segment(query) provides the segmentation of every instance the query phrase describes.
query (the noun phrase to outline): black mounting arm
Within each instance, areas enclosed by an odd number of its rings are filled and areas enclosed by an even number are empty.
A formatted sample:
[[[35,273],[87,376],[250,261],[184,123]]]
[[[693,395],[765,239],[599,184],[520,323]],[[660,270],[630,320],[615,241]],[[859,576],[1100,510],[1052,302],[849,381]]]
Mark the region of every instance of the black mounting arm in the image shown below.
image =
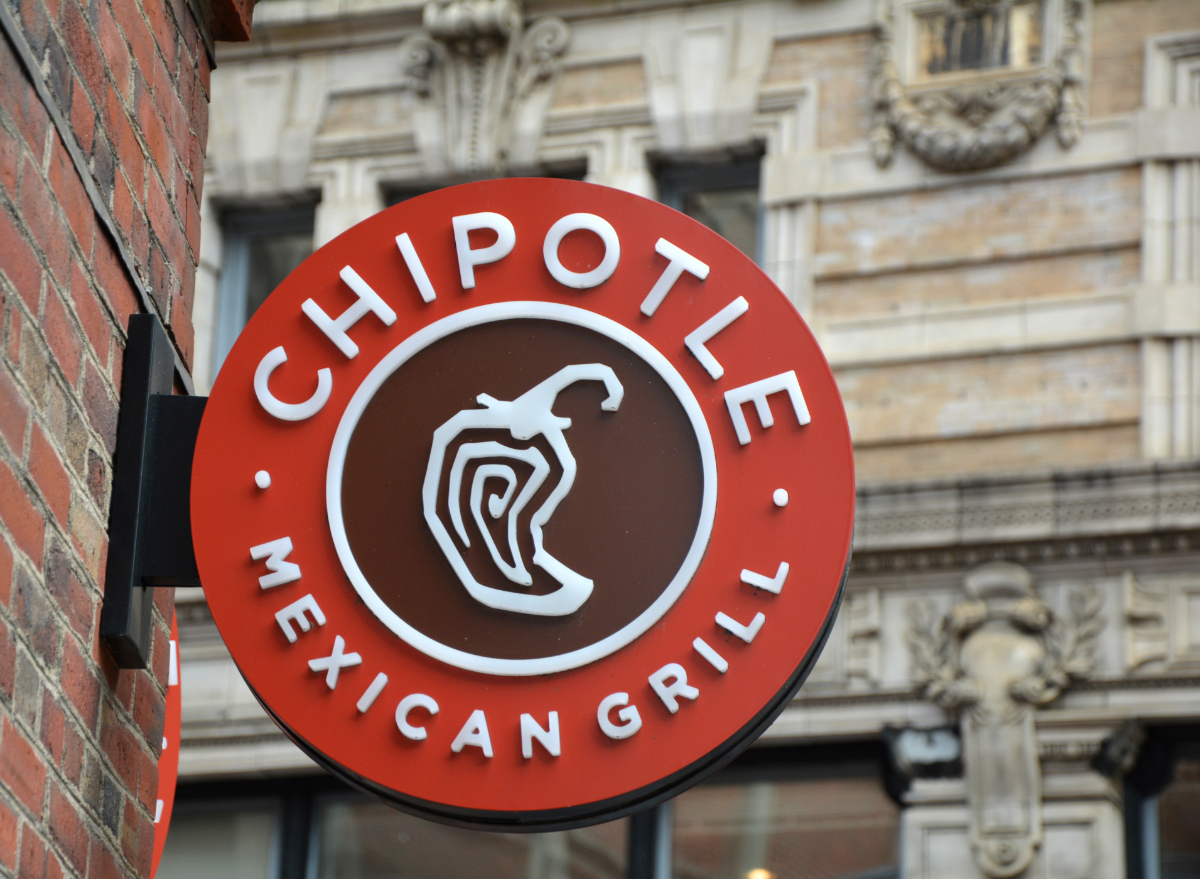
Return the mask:
[[[102,640],[121,668],[147,668],[154,586],[200,586],[191,537],[190,488],[193,453],[206,398],[173,395],[174,349],[158,317],[151,314],[134,314],[130,320],[125,356],[109,524],[109,547],[100,630]]]

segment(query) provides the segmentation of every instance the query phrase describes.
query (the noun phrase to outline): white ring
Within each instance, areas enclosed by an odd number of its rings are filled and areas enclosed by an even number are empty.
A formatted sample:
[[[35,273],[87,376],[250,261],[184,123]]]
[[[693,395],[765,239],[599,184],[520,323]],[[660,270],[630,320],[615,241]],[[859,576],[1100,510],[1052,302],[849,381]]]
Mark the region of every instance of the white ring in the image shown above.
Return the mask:
[[[618,236],[611,224],[599,216],[586,213],[575,213],[563,217],[552,225],[545,238],[543,252],[546,267],[557,281],[565,286],[577,289],[583,289],[595,287],[608,280],[616,270],[620,257],[620,245]],[[558,251],[564,236],[575,230],[585,230],[593,232],[600,237],[605,247],[605,255],[597,267],[587,272],[579,273],[566,269],[559,260]]]
[[[627,327],[589,311],[557,303],[518,301],[488,304],[453,314],[419,330],[386,355],[370,372],[349,402],[334,437],[327,474],[326,493],[328,518],[335,547],[346,574],[368,608],[394,633],[424,654],[458,668],[496,675],[519,676],[547,674],[584,666],[629,644],[655,624],[679,598],[699,567],[705,553],[713,525],[717,493],[717,469],[711,435],[699,405],[689,386],[664,355]],[[341,483],[348,445],[363,412],[383,383],[414,355],[435,342],[465,328],[497,321],[528,318],[557,321],[589,329],[620,343],[649,364],[667,384],[682,405],[698,441],[703,473],[702,505],[696,532],[686,557],[669,585],[645,611],[617,632],[582,648],[554,656],[526,659],[502,659],[471,654],[440,643],[402,620],[374,591],[356,563],[346,535],[341,506]]]

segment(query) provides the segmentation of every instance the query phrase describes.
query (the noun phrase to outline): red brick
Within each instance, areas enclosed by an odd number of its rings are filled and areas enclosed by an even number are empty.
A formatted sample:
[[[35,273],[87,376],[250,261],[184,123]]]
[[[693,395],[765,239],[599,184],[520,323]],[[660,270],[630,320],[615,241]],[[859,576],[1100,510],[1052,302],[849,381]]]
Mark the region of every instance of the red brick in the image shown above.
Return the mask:
[[[71,489],[69,477],[65,468],[39,425],[35,423],[31,433],[29,460],[28,466],[30,474],[47,504],[60,524],[66,529],[69,524]]]
[[[73,506],[71,520],[71,536],[72,544],[93,579],[98,583],[103,583],[104,571],[108,547],[107,535],[103,525],[91,514],[87,505],[78,504]]]
[[[66,0],[62,4],[60,18],[62,34],[72,61],[90,92],[96,96],[103,95],[106,65],[98,44],[91,33],[81,10],[74,0]]]
[[[48,830],[51,838],[65,855],[72,867],[82,875],[86,875],[89,840],[88,831],[79,813],[79,808],[63,791],[57,784],[51,784]]]
[[[63,771],[66,777],[74,786],[78,787],[82,779],[82,771],[84,751],[84,745],[82,737],[76,732],[73,724],[66,724],[64,731],[64,754],[62,762]]]
[[[70,283],[70,298],[87,338],[91,348],[102,366],[107,366],[111,344],[112,328],[107,315],[98,297],[77,265],[73,266]]]
[[[3,733],[0,737],[0,781],[24,807],[37,815],[41,814],[46,781],[46,768],[34,749],[8,718],[3,717]]]
[[[90,155],[94,144],[95,125],[96,119],[95,108],[87,93],[81,81],[76,77],[72,90],[72,101],[70,111],[70,117],[71,127],[79,144],[85,155]],[[94,95],[102,97],[104,93],[102,89]]]
[[[0,367],[0,434],[7,442],[15,457],[23,458],[24,438],[28,412],[28,407],[20,390],[4,368]]]
[[[106,3],[100,1],[96,6],[96,29],[102,51],[108,63],[110,75],[120,93],[127,99],[130,97],[131,82],[130,77],[130,51]],[[98,94],[94,96],[98,103],[102,96]]]
[[[4,540],[0,538],[0,606],[8,607],[10,601],[14,559],[12,551]]]
[[[85,374],[83,390],[83,401],[91,426],[101,437],[111,455],[115,450],[118,409],[101,375],[91,363],[87,362],[85,368]]]
[[[30,558],[36,569],[41,570],[45,526],[40,514],[30,501],[23,486],[6,463],[0,462],[0,518],[8,528],[18,548]]]
[[[133,130],[125,105],[114,88],[110,86],[105,97],[104,114],[108,135],[111,139],[117,155],[117,166],[130,182],[135,201],[140,200],[145,176],[145,160],[142,149]]]
[[[167,252],[182,255],[183,245],[182,229],[172,210],[171,206],[157,175],[151,173],[149,182],[147,204],[147,214],[152,231],[164,244]]]
[[[115,180],[113,202],[113,218],[119,229],[128,234],[131,227],[134,202],[134,196],[123,173],[116,173]]]
[[[112,852],[108,850],[107,845],[97,838],[92,837],[90,847],[87,874],[88,879],[125,879],[124,870],[120,868]]]
[[[138,74],[136,78],[135,93],[135,113],[148,149],[151,161],[160,168],[169,168],[172,155],[172,149],[169,135],[166,127],[158,112],[145,81]]]
[[[144,8],[152,31],[155,35],[158,49],[166,63],[167,69],[174,72],[178,59],[178,54],[175,38],[178,30],[164,0],[144,0]]]
[[[129,316],[141,310],[139,299],[122,263],[107,236],[100,236],[97,240],[96,252],[93,265],[93,271],[97,283],[108,302],[116,323],[127,328]]]
[[[139,206],[135,206],[133,214],[129,239],[134,258],[139,262],[144,275],[145,267],[149,263],[150,243],[149,224],[144,210]]]
[[[52,289],[47,292],[45,311],[42,323],[42,328],[55,359],[63,371],[68,383],[72,387],[76,385],[79,377],[83,345],[78,332],[57,292]]]
[[[18,868],[17,875],[18,879],[47,879],[47,855],[45,845],[34,828],[27,824],[22,823],[20,839]]]
[[[43,693],[39,738],[53,758],[53,765],[60,766],[63,754],[66,717],[62,709],[54,700],[49,691]]]
[[[55,668],[61,661],[62,655],[63,629],[39,583],[34,580],[24,568],[18,568],[14,580],[14,589],[11,601],[11,611],[36,656],[48,667]]]
[[[59,283],[65,285],[70,257],[70,253],[64,228],[55,209],[55,199],[42,180],[31,160],[27,158],[23,161],[20,201],[20,216],[44,255],[49,269]]]
[[[140,875],[149,875],[152,865],[154,845],[154,826],[149,819],[139,813],[138,817],[139,827],[138,841],[139,841],[136,863]]]
[[[209,100],[211,100],[211,75],[212,67],[206,50],[198,51],[198,68],[200,80],[205,93]]]
[[[36,314],[39,310],[42,274],[42,267],[33,250],[22,236],[8,214],[0,209],[0,241],[4,241],[4,246],[0,248],[0,271],[4,274],[30,310]],[[23,165],[27,173],[32,172],[32,164],[26,160]]]
[[[165,720],[165,700],[151,679],[143,675],[136,688],[133,707],[133,718],[147,744],[157,750],[162,738]]]
[[[189,181],[185,196],[177,206],[184,211],[186,240],[191,254],[191,261],[195,264],[199,262],[201,224],[199,203],[194,186]]]
[[[73,631],[82,639],[88,639],[92,632],[96,609],[95,597],[75,573],[70,553],[65,549],[65,545],[55,540],[51,544],[47,557],[45,579],[47,589],[66,617]]]
[[[115,685],[110,687],[118,703],[127,711],[132,710],[134,691],[138,673],[134,671],[126,671],[121,674],[119,679]]]
[[[154,38],[145,24],[139,4],[134,0],[113,0],[112,4],[114,15],[125,35],[134,55],[134,66],[143,70],[152,70],[156,50]]]
[[[142,752],[135,736],[118,718],[113,712],[106,712],[107,717],[100,734],[100,749],[107,756],[117,775],[124,784],[127,790],[134,791],[138,790],[138,783]],[[134,677],[134,673],[126,671],[121,675],[122,679]]]
[[[181,297],[176,296],[172,302],[170,333],[180,350],[182,358],[190,370],[194,352],[194,332],[191,313]]]
[[[55,194],[79,245],[85,254],[91,254],[91,238],[95,223],[94,209],[72,161],[57,134],[53,137],[49,174],[50,185]],[[64,276],[59,279],[65,287],[66,280]]]
[[[17,131],[24,140],[28,149],[36,155],[41,155],[49,122],[48,116],[36,93],[29,84],[24,71],[14,55],[7,40],[1,40],[0,45],[0,81],[5,82],[5,88],[0,91],[0,103],[9,113],[16,125]]]
[[[138,794],[138,800],[143,807],[153,815],[156,809],[158,782],[158,763],[149,755],[143,752],[140,775]]]
[[[15,870],[18,847],[18,817],[4,801],[0,799],[0,865],[11,871]]]
[[[86,730],[94,730],[98,714],[100,690],[99,685],[89,666],[85,656],[80,650],[74,639],[67,637],[64,642],[61,681],[63,693],[82,721]]]
[[[20,167],[19,157],[21,148],[19,140],[5,128],[0,125],[0,186],[13,198],[17,191],[18,174]]]

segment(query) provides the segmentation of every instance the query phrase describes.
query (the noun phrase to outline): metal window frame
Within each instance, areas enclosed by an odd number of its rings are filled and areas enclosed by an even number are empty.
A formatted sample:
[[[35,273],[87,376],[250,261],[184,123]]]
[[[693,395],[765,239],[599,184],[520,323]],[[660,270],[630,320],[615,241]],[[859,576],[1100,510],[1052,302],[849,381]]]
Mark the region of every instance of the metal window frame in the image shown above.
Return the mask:
[[[299,207],[272,208],[268,207],[241,207],[224,211],[220,219],[223,241],[223,258],[217,293],[217,303],[213,334],[213,351],[212,368],[214,377],[246,323],[245,309],[249,271],[249,245],[253,239],[281,235],[307,233],[312,236],[315,231],[315,203]]]
[[[685,198],[691,193],[753,188],[759,192],[754,261],[761,266],[763,262],[764,248],[764,227],[765,213],[761,198],[761,179],[762,155],[747,159],[735,159],[723,162],[697,162],[691,163],[673,162],[660,165],[655,174],[659,192],[659,201],[669,207],[682,212]]]

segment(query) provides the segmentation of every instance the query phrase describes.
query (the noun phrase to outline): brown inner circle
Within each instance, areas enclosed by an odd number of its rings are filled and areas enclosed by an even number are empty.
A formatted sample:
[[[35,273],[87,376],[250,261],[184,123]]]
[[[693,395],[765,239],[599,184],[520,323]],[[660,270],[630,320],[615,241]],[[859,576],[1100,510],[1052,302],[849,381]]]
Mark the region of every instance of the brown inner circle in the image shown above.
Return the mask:
[[[650,606],[675,577],[695,537],[701,511],[703,476],[699,444],[683,407],[661,376],[634,352],[595,331],[551,320],[522,319],[498,321],[461,330],[422,349],[387,378],[367,405],[349,442],[343,473],[342,508],[348,543],[360,570],[379,598],[410,626],[443,645],[472,654],[505,659],[528,659],[559,655],[588,646],[622,629]],[[423,515],[422,492],[434,431],[461,410],[477,409],[479,393],[510,402],[568,365],[595,363],[610,366],[625,389],[619,410],[605,413],[599,406],[607,395],[602,382],[586,381],[567,386],[558,396],[552,412],[573,422],[563,433],[578,466],[574,484],[543,529],[545,551],[595,584],[588,600],[570,616],[548,617],[490,608],[472,598],[444,555]],[[563,470],[545,437],[519,442],[507,430],[463,431],[446,451],[437,511],[476,580],[488,587],[544,595],[562,587],[535,563],[529,520],[559,482]],[[538,447],[552,470],[518,519],[519,548],[534,584],[526,588],[507,579],[493,561],[470,511],[470,490],[477,467],[489,463],[507,463],[518,476],[517,495],[533,468],[509,457],[477,459],[463,473],[460,502],[471,547],[464,546],[451,523],[447,496],[450,466],[461,443],[491,440],[512,448]],[[492,477],[484,483],[483,518],[503,559],[510,563],[506,515],[494,520],[486,511],[489,496],[504,493],[504,481]]]

